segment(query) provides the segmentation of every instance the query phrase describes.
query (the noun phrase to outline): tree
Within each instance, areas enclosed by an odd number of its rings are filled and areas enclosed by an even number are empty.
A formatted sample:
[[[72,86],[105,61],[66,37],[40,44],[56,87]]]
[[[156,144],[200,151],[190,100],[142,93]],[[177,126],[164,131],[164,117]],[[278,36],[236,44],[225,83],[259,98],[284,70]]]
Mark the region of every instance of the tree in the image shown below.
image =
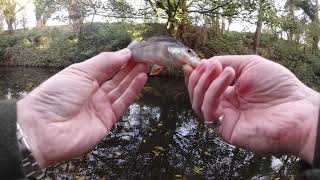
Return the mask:
[[[281,28],[286,32],[288,41],[292,41],[295,35],[297,36],[296,39],[301,35],[299,35],[301,32],[300,21],[296,15],[295,17],[295,12],[297,9],[296,5],[295,7],[295,1],[297,0],[287,0],[284,7],[285,13],[286,14],[282,17]]]
[[[60,10],[64,9],[68,11],[68,15],[66,16],[62,15],[55,17],[58,19],[62,21],[70,20],[69,21],[72,26],[75,32],[79,32],[82,25],[86,17],[92,16],[91,22],[92,22],[95,15],[99,14],[102,9],[106,8],[104,3],[102,3],[102,0],[55,0],[54,5],[55,8]]]
[[[263,23],[268,23],[266,24],[272,25],[277,24],[276,20],[277,16],[276,15],[275,4],[273,0],[262,0],[258,2],[257,1],[256,8],[257,6],[256,10],[258,11],[256,26],[256,30],[254,35],[253,44],[253,49],[256,54],[257,52],[259,47],[261,36]]]
[[[4,17],[4,16],[2,12],[1,13],[1,8],[0,11],[0,30],[1,32],[4,28],[4,23],[3,25]]]
[[[181,22],[185,24],[188,14],[188,8],[192,2],[187,2],[187,0],[147,0],[151,6],[156,16],[159,16],[159,10],[161,10],[165,13],[167,18],[167,23],[166,21],[168,31],[170,35],[175,35],[178,26]]]
[[[313,54],[318,55],[319,53],[319,46],[318,48],[320,32],[319,17],[319,13],[318,15],[319,7],[318,0],[302,0],[300,1],[296,1],[295,3],[298,8],[302,9],[305,14],[309,17],[311,21],[309,30],[312,37],[313,42],[312,43],[312,50]]]
[[[28,19],[27,21],[27,15],[25,11],[24,11],[22,15],[21,20],[18,22],[22,25],[23,29],[26,29],[27,27],[27,23]]]
[[[16,0],[0,0],[0,10],[2,13],[8,28],[9,34],[13,34],[13,30],[14,30],[13,26],[16,20],[16,16],[17,12],[21,11],[24,8],[20,6],[20,7],[17,11],[16,9],[19,4],[17,4]]]
[[[258,21],[257,19],[256,29],[253,42],[253,49],[255,53],[257,53],[257,49],[259,46],[261,36],[263,21],[263,16],[264,10],[263,5],[264,7],[264,1],[261,1],[259,4]]]
[[[43,27],[45,26],[47,21],[51,16],[53,13],[57,11],[57,2],[53,0],[54,1],[48,0],[34,0],[33,2],[35,6],[36,22],[37,20],[37,27]]]
[[[109,0],[107,7],[104,7],[105,13],[106,16],[107,15],[114,14],[123,21],[128,17],[129,17],[134,14],[134,10],[132,6],[125,0]],[[107,13],[105,12],[109,12],[110,13]],[[110,9],[111,11],[111,12],[109,11]]]

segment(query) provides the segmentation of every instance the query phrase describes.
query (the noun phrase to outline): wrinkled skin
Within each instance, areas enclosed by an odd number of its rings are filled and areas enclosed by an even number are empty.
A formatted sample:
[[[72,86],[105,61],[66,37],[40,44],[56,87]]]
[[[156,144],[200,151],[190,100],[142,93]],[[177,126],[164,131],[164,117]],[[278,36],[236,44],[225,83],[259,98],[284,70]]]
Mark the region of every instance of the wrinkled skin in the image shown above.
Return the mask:
[[[34,90],[26,97],[18,102],[17,108],[18,122],[26,135],[28,143],[31,147],[32,152],[41,167],[46,167],[60,161],[79,156],[90,150],[109,133],[112,127],[126,110],[143,87],[146,82],[147,78],[146,74],[147,68],[145,64],[136,64],[130,61],[131,57],[131,50],[125,49],[121,51],[113,53],[103,53],[84,62],[72,65],[46,81]],[[128,63],[128,65],[119,72],[120,68]]]
[[[312,164],[315,144],[320,98],[318,93],[312,90],[299,81],[289,70],[278,64],[258,56],[222,56],[220,57],[214,57],[208,60],[203,60],[197,68],[193,69],[188,66],[184,67],[186,82],[188,88],[193,109],[201,117],[209,122],[216,121],[220,117],[222,117],[217,133],[221,135],[224,140],[234,145],[248,149],[260,154],[281,153],[293,154],[299,156],[308,162]],[[234,80],[235,84],[231,86]]]

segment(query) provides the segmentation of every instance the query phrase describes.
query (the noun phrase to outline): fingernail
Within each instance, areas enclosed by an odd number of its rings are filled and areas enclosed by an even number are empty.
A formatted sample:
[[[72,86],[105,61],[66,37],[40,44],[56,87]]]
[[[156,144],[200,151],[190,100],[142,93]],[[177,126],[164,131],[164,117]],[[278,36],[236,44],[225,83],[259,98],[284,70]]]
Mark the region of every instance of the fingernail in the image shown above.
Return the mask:
[[[125,49],[120,50],[114,53],[121,55],[125,55],[131,53],[131,50],[127,48],[123,48]]]

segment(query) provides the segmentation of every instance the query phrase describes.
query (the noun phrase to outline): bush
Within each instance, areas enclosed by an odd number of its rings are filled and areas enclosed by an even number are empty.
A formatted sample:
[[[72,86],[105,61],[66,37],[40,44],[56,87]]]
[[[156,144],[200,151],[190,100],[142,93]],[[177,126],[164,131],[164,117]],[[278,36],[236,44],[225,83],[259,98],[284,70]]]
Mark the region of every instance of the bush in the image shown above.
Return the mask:
[[[94,23],[92,24],[85,24],[81,29],[80,34],[75,34],[70,26],[48,27],[39,29],[35,28],[31,30],[21,31],[16,31],[14,35],[0,34],[0,64],[5,65],[51,66],[66,66],[72,63],[80,62],[104,51],[115,51],[126,47],[131,41],[131,39],[146,39],[152,36],[159,36],[168,35],[165,24],[150,23],[144,24],[114,23]],[[320,57],[312,56],[305,51],[305,45],[295,43],[286,41],[269,34],[262,34],[261,42],[258,51],[259,55],[284,65],[297,75],[297,77],[308,85],[315,88],[320,89],[319,79],[320,73]],[[254,54],[251,49],[253,36],[253,33],[229,32],[222,33],[214,28],[209,28],[208,39],[206,46],[200,49],[200,54],[208,58],[213,56],[222,55],[237,55]]]
[[[83,27],[79,35],[78,44],[76,51],[75,57],[80,61],[87,59],[101,52],[106,51],[115,51],[126,47],[132,41],[128,32],[128,28],[129,28],[127,24],[120,23],[108,24],[102,24],[98,23],[91,26],[89,25]]]
[[[211,29],[209,31],[209,36],[208,41],[206,47],[207,48],[206,53],[205,53],[207,57],[210,57],[220,55],[243,55],[250,54],[254,53],[249,49],[248,42],[248,40],[245,33],[229,32],[227,32],[222,35],[218,33]]]
[[[12,36],[6,35],[0,35],[0,56],[1,64],[10,65],[46,66],[66,66],[72,63],[83,61],[103,51],[114,51],[125,47],[132,41],[128,32],[128,25],[119,23],[109,24],[95,23],[91,25],[84,25],[79,35],[75,34],[69,26],[55,27],[48,27],[40,29],[36,28],[30,31],[16,32],[16,34]]]

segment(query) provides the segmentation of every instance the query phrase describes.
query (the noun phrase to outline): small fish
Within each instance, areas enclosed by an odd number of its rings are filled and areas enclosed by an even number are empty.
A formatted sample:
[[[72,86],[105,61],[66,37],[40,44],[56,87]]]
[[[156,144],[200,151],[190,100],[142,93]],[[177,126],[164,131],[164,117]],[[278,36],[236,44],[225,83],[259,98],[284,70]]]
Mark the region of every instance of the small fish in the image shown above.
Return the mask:
[[[143,41],[139,42],[134,40],[128,47],[132,52],[133,60],[137,62],[141,62],[154,65],[151,71],[150,75],[155,75],[159,74],[164,67],[176,67],[187,64],[193,67],[195,67],[200,60],[199,56],[191,49],[187,47],[173,38],[169,37],[153,37]]]

